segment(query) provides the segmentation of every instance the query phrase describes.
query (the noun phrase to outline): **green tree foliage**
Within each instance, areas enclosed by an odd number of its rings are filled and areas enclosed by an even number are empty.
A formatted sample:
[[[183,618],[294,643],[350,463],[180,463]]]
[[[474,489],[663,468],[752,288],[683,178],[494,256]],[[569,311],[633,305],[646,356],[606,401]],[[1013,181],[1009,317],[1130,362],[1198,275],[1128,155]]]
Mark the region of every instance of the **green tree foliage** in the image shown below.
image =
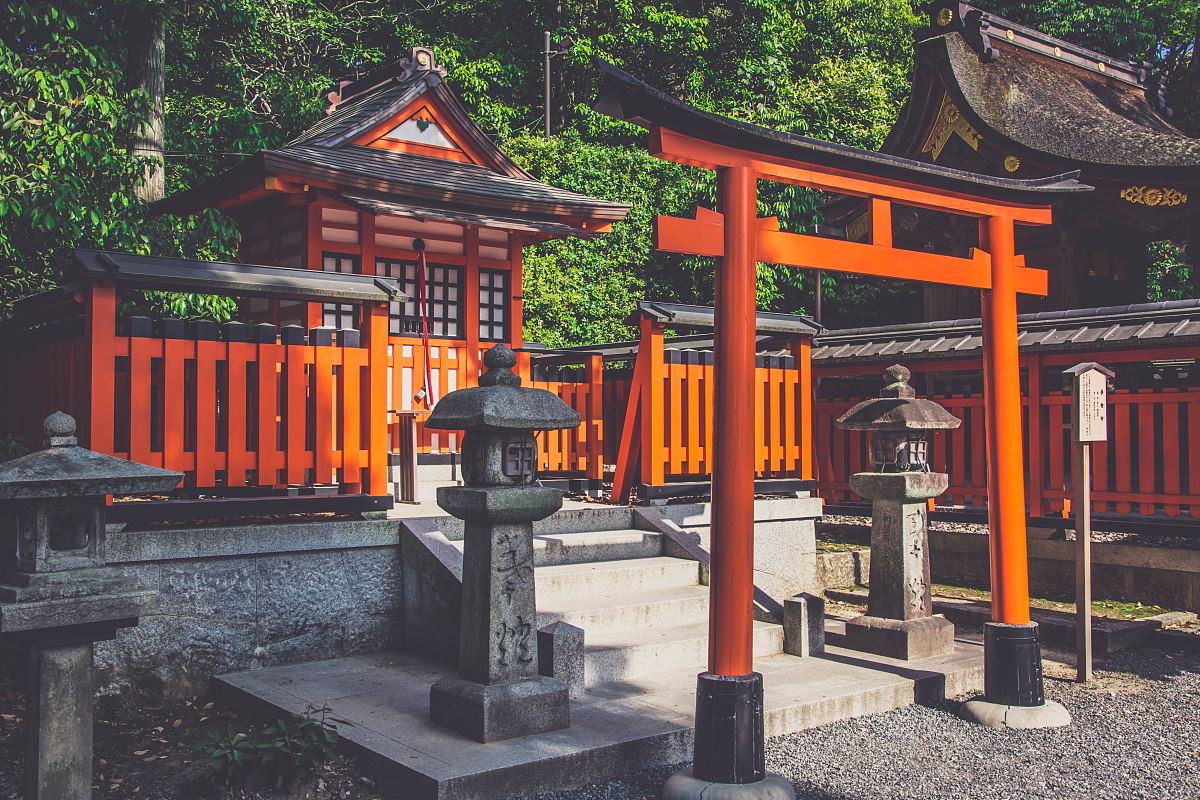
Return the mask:
[[[49,287],[71,247],[84,243],[141,249],[149,243],[141,229],[133,189],[141,167],[123,148],[139,110],[137,98],[121,90],[121,71],[111,55],[112,18],[89,17],[87,4],[43,4],[11,2],[0,5],[0,15],[9,22],[0,29],[0,256],[5,272],[0,287],[0,313],[16,299]]]
[[[913,31],[921,23],[916,0],[608,0],[440,0],[436,3],[394,3],[387,0],[216,0],[153,6],[167,12],[167,192],[177,191],[225,169],[261,148],[279,145],[323,116],[326,92],[338,78],[355,77],[402,56],[415,44],[431,45],[478,124],[543,181],[632,204],[630,218],[596,240],[547,242],[526,252],[526,335],[553,344],[584,343],[630,335],[622,320],[639,297],[711,303],[713,262],[653,252],[650,233],[655,213],[683,214],[714,201],[713,176],[646,157],[641,130],[591,111],[597,83],[590,60],[603,57],[702,108],[776,128],[868,148],[880,146],[908,94]],[[31,0],[0,0],[8,26],[0,29],[0,264],[6,270],[0,306],[48,284],[71,246],[90,245],[204,257],[232,257],[237,236],[229,220],[215,212],[189,219],[148,219],[131,191],[141,166],[123,149],[145,103],[124,89],[121,21],[165,0],[57,0],[52,6]],[[1122,58],[1153,59],[1174,83],[1200,82],[1194,51],[1197,0],[999,0],[988,8]],[[826,313],[833,324],[883,322],[896,296],[912,297],[913,287],[825,274]],[[760,264],[758,286],[759,306],[782,311],[812,311],[814,274]],[[776,215],[788,231],[813,225],[823,198],[811,191],[764,183],[759,212]],[[541,31],[555,35],[553,140],[537,138],[542,122]],[[168,314],[221,316],[229,307],[199,298],[151,295],[145,302]]]
[[[1161,301],[1183,299],[1191,297],[1194,291],[1193,274],[1195,267],[1179,245],[1170,241],[1159,241],[1149,244],[1150,265],[1147,271],[1147,299],[1151,301]]]
[[[11,23],[0,30],[0,266],[0,316],[7,314],[14,300],[53,286],[72,249],[80,246],[203,256],[229,254],[235,233],[232,223],[214,212],[186,220],[149,220],[134,191],[143,164],[126,150],[131,132],[146,112],[145,96],[125,89],[119,31],[124,6],[98,7],[91,3],[60,2],[53,4],[9,2],[0,6],[0,14]],[[149,293],[142,302],[149,310],[176,315],[228,317],[233,305],[229,300]]]

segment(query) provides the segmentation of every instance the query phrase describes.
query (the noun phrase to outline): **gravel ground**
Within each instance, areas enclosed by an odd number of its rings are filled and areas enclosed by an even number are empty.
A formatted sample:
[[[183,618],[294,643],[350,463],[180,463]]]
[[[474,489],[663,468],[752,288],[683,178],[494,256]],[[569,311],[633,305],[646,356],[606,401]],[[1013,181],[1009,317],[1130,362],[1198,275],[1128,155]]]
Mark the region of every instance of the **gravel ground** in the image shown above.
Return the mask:
[[[1119,653],[1104,662],[1093,685],[1085,688],[1064,680],[1047,678],[1047,695],[1068,707],[1075,723],[1067,729],[1032,731],[991,731],[956,718],[954,702],[934,707],[916,706],[773,739],[768,746],[768,768],[794,781],[799,800],[1028,800],[1044,798],[1058,800],[1183,800],[1200,798],[1200,656],[1140,650]],[[673,768],[643,772],[632,780],[539,796],[536,800],[656,800],[663,781]],[[1047,663],[1047,675],[1066,674],[1062,667]]]

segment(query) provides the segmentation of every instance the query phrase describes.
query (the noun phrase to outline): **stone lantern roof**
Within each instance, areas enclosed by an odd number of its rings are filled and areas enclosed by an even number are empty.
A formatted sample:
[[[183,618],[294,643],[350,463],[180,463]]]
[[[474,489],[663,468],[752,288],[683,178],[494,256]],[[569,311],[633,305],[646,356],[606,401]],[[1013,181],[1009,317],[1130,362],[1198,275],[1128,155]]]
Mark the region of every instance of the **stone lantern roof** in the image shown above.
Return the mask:
[[[573,429],[581,423],[581,416],[556,395],[546,390],[521,387],[521,378],[511,371],[516,364],[516,355],[509,347],[500,344],[489,350],[482,359],[488,370],[479,380],[480,386],[451,392],[440,400],[425,423],[427,429],[466,431],[483,428],[529,430]]]
[[[915,396],[915,391],[908,383],[912,372],[898,363],[887,368],[884,373],[887,384],[880,392],[880,396],[858,403],[838,418],[835,424],[839,429],[863,431],[893,431],[955,429],[961,425],[961,421],[936,402]]]
[[[49,415],[43,423],[47,448],[0,464],[0,500],[25,500],[117,494],[139,494],[170,491],[183,477],[182,473],[165,470],[110,456],[78,446],[75,418],[60,411]]]

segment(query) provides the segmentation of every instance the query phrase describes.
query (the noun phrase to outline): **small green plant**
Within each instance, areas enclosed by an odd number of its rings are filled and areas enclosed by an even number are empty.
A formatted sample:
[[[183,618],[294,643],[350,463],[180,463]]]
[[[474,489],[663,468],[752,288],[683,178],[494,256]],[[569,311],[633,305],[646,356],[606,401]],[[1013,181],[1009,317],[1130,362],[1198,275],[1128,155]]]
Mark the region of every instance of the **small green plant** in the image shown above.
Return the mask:
[[[327,707],[310,707],[301,715],[293,715],[237,732],[231,726],[210,730],[198,744],[196,748],[210,758],[214,779],[226,786],[242,786],[246,788],[264,788],[268,786],[280,786],[317,765],[340,759],[336,751],[339,740],[336,723],[350,724],[330,715]]]
[[[12,460],[28,453],[28,448],[23,439],[10,433],[0,439],[0,462],[4,462]]]

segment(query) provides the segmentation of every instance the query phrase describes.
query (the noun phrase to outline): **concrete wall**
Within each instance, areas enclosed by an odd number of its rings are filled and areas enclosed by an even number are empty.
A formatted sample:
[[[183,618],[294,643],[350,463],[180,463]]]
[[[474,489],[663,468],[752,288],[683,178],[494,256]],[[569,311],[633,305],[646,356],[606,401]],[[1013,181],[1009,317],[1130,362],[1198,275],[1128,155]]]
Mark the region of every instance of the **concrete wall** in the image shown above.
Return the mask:
[[[139,627],[121,631],[116,640],[97,646],[97,666],[102,669],[100,681],[110,693],[131,686],[180,698],[204,689],[209,675],[250,668],[258,664],[279,664],[376,651],[399,646],[403,635],[402,601],[404,584],[399,525],[396,521],[363,521],[123,532],[108,535],[108,562],[145,586],[160,591],[158,612],[143,618]]]
[[[815,521],[822,514],[822,500],[815,497],[786,497],[755,500],[755,585],[778,602],[802,592],[820,592],[822,588],[817,574]],[[711,553],[711,503],[656,506],[657,511],[683,529],[696,534],[702,547]]]
[[[136,628],[122,630],[115,641],[97,645],[99,682],[109,694],[130,686],[175,697],[189,697],[205,688],[210,675],[252,668],[405,648],[450,661],[457,657],[458,613],[461,595],[461,553],[450,544],[463,536],[462,522],[447,516],[394,520],[344,521],[114,532],[106,539],[109,563],[144,586],[159,591],[159,609]],[[632,528],[630,508],[566,510],[534,525],[537,533]]]
[[[1175,610],[1200,612],[1200,550],[1152,547],[1096,542],[1092,544],[1093,564],[1093,595],[1097,598],[1158,605]],[[985,589],[989,586],[990,572],[987,536],[939,531],[930,531],[931,576],[935,582],[970,586]],[[1070,599],[1074,593],[1074,541],[1029,538],[1028,543],[1031,594],[1042,597]],[[824,588],[836,588],[865,583],[869,574],[869,551],[822,553],[818,560],[818,572]]]

